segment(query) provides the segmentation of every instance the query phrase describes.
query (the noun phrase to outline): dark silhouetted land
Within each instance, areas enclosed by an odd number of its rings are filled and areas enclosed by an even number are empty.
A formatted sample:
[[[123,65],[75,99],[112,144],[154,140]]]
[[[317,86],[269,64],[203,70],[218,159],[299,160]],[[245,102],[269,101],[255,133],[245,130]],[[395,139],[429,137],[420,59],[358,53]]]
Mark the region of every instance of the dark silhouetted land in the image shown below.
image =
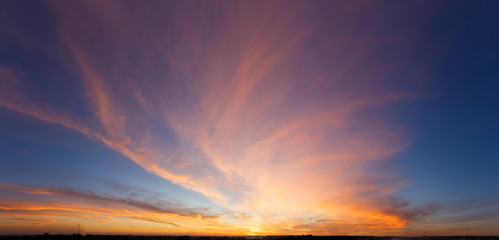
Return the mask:
[[[88,240],[136,240],[499,240],[499,236],[435,236],[413,237],[384,237],[362,236],[314,236],[310,235],[294,236],[246,236],[242,237],[208,236],[151,236],[129,235],[80,235],[76,234],[70,235],[56,235],[44,234],[42,235],[22,235],[0,236],[0,240],[40,239],[61,240],[77,239]]]

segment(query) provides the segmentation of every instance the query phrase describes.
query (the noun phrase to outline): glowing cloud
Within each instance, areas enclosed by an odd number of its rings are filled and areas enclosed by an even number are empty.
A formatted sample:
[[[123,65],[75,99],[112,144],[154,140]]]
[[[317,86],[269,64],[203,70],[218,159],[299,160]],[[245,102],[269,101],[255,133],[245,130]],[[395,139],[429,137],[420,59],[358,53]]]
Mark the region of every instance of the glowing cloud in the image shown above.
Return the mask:
[[[402,73],[388,60],[371,61],[372,54],[387,50],[379,39],[364,32],[362,25],[348,17],[356,9],[349,5],[338,5],[334,13],[339,21],[325,24],[320,17],[308,14],[312,9],[303,2],[250,1],[220,2],[151,2],[137,7],[134,3],[117,5],[102,1],[53,1],[52,8],[56,15],[60,62],[62,67],[80,89],[72,91],[75,97],[84,99],[84,109],[54,104],[44,100],[44,95],[30,87],[33,80],[21,71],[4,65],[0,70],[2,80],[0,106],[78,131],[120,153],[147,170],[183,187],[203,194],[215,203],[231,211],[223,216],[211,218],[189,210],[167,211],[146,204],[74,192],[1,184],[1,188],[37,195],[50,194],[63,195],[68,202],[14,202],[8,199],[0,199],[2,216],[36,224],[54,221],[61,216],[96,219],[102,221],[124,217],[169,224],[173,229],[165,232],[210,234],[223,233],[229,229],[236,234],[280,234],[309,232],[316,234],[368,234],[403,228],[419,213],[394,196],[403,182],[390,172],[381,172],[377,169],[410,142],[403,126],[394,125],[383,113],[389,112],[391,104],[414,98],[416,94],[403,88],[382,88]],[[355,29],[341,37],[323,29],[331,27],[338,24],[338,30]],[[388,58],[405,49],[397,48],[383,54]],[[86,198],[84,203],[70,202],[69,197]],[[103,207],[108,200],[118,205],[112,208]],[[145,12],[151,13],[150,17],[138,18]]]

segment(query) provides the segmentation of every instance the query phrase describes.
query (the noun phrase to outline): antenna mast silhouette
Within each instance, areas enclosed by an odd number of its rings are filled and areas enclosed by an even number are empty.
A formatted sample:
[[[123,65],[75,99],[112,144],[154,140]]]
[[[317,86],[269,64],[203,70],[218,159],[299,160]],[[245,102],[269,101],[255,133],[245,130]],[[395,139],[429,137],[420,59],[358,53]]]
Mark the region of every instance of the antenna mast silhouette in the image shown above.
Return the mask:
[[[80,233],[80,224],[78,222],[78,235],[82,235]]]

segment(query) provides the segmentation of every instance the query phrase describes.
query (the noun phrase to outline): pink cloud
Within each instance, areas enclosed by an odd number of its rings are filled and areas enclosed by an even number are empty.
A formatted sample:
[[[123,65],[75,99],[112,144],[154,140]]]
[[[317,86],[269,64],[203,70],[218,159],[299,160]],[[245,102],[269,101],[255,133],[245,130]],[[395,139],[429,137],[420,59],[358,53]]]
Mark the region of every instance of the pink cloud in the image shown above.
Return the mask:
[[[371,166],[386,161],[410,143],[403,126],[392,125],[383,115],[369,119],[359,117],[362,111],[385,107],[413,96],[402,89],[385,90],[382,85],[390,83],[384,72],[375,70],[379,65],[365,60],[376,48],[378,40],[367,35],[359,39],[345,39],[320,34],[320,27],[313,28],[302,19],[307,7],[271,1],[262,6],[248,2],[234,2],[225,6],[212,6],[190,2],[178,3],[179,11],[163,21],[172,21],[157,29],[149,18],[128,18],[141,11],[140,6],[111,6],[98,1],[69,4],[54,1],[53,8],[58,17],[61,47],[67,54],[65,68],[83,88],[80,94],[86,99],[90,120],[81,119],[66,109],[58,109],[46,103],[35,103],[24,88],[27,84],[7,67],[1,69],[5,94],[0,99],[1,106],[78,131],[120,153],[147,170],[183,187],[202,193],[216,203],[244,217],[250,233],[284,233],[304,230],[330,234],[331,229],[361,229],[359,233],[377,230],[404,228],[412,218],[385,204],[400,188],[400,181],[381,181],[385,177],[374,173]],[[159,122],[173,134],[176,140],[166,140],[151,122]],[[346,12],[335,10],[340,19],[352,20],[350,14],[358,8],[346,4]],[[96,210],[86,205],[87,212],[114,216],[117,209]],[[21,189],[15,186],[0,185],[5,188],[31,193],[41,190]],[[298,221],[304,217],[315,219],[312,224]],[[132,57],[126,55],[139,47],[139,55]],[[359,41],[366,44],[358,50],[353,46]],[[145,219],[145,215],[125,215]],[[220,222],[208,222],[218,228]],[[149,221],[165,222],[164,218]],[[155,75],[159,68],[165,73]],[[239,217],[229,221],[240,222]],[[375,190],[376,196],[368,195]]]

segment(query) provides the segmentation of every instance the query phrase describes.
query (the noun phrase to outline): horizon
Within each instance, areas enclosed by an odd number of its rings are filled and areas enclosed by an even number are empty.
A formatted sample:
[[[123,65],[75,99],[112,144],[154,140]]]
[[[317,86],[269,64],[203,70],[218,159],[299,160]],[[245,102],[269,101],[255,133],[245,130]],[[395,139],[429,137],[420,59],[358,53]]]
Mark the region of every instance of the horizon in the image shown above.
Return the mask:
[[[224,236],[485,236],[499,236],[499,43],[499,1],[438,1],[240,0],[132,1],[62,0],[18,1],[0,1],[0,234],[72,234],[77,223],[85,234]]]
[[[432,235],[428,236],[424,235],[420,236],[410,236],[382,235],[378,236],[368,235],[313,235],[309,234],[287,235],[180,235],[158,234],[93,234],[65,233],[67,234],[59,233],[51,234],[47,232],[39,234],[4,234],[0,236],[4,237],[8,237],[10,236],[14,237],[25,236],[31,237],[38,236],[44,236],[48,235],[53,236],[108,236],[110,237],[115,236],[156,237],[186,238],[242,238],[246,239],[263,238],[327,238],[339,238],[343,237],[354,238],[358,237],[363,238],[430,238],[453,238],[457,237],[474,238],[486,238],[490,237],[495,238],[499,238],[499,236],[493,235]]]

